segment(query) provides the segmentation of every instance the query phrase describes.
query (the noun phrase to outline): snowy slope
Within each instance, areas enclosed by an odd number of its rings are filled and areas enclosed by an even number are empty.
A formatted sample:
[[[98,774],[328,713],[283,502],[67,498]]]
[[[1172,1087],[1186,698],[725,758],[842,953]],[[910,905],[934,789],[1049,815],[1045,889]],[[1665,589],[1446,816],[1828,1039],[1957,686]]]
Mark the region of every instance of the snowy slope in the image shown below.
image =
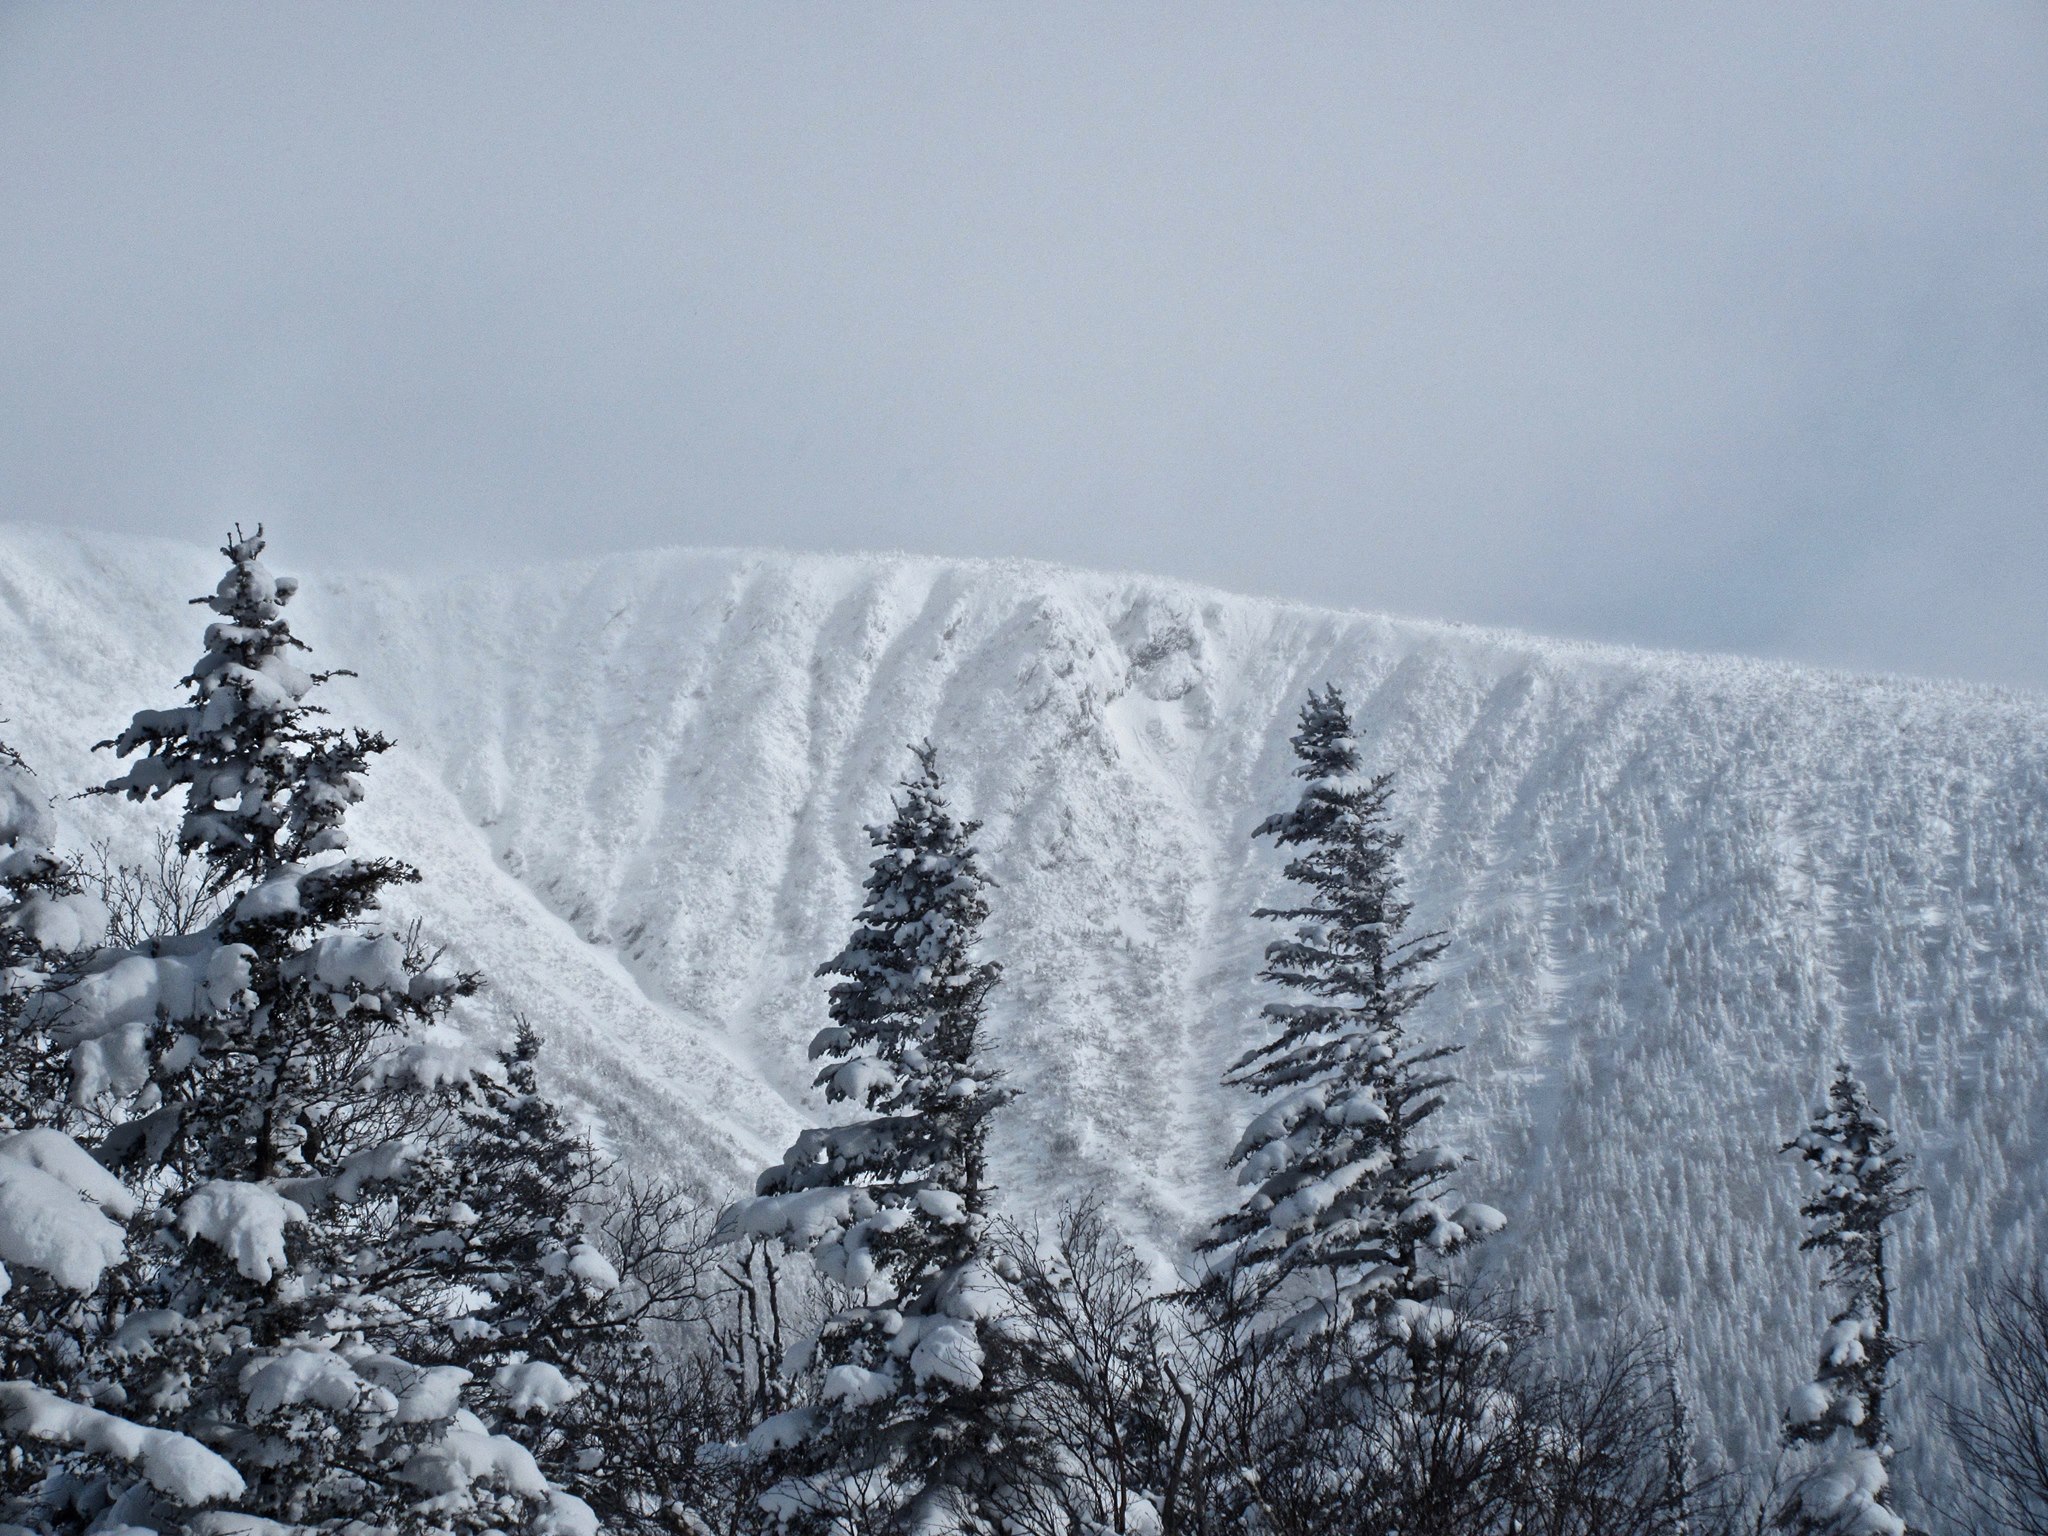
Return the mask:
[[[1215,1077],[1252,1036],[1261,927],[1244,914],[1276,889],[1279,861],[1248,829],[1289,798],[1287,732],[1306,687],[1333,678],[1353,697],[1369,762],[1398,770],[1417,918],[1457,936],[1424,1026],[1465,1043],[1459,1129],[1479,1159],[1470,1190],[1511,1213],[1487,1261],[1558,1308],[1568,1331],[1672,1312],[1716,1432],[1737,1450],[1767,1442],[1783,1392],[1803,1379],[1824,1313],[1796,1244],[1797,1173],[1773,1152],[1817,1100],[1830,1062],[1852,1052],[1920,1158],[1925,1197],[1906,1237],[1905,1331],[1932,1342],[1908,1364],[1922,1387],[1942,1377],[1965,1278],[2037,1256],[2048,1221],[2048,699],[1989,690],[1581,646],[1250,600],[1165,582],[1012,564],[673,552],[447,582],[358,575],[310,582],[293,618],[321,664],[356,668],[329,702],[400,740],[376,774],[358,842],[423,866],[413,909],[494,987],[490,1011],[524,1010],[553,1038],[559,1076],[617,1146],[723,1191],[743,1182],[812,1113],[803,1047],[823,1016],[812,967],[842,941],[868,854],[860,826],[880,814],[909,740],[930,735],[983,833],[997,890],[990,945],[1006,967],[994,1028],[1020,1099],[996,1148],[1011,1205],[1025,1211],[1085,1189],[1113,1192],[1125,1216],[1168,1244],[1229,1195],[1216,1166],[1248,1110]],[[59,789],[106,775],[83,749],[144,703],[161,703],[196,652],[200,615],[181,601],[216,579],[210,551],[0,528],[1,729]],[[142,813],[98,801],[69,806],[75,835],[143,836]],[[1930,1419],[1904,1426],[1933,1455]]]

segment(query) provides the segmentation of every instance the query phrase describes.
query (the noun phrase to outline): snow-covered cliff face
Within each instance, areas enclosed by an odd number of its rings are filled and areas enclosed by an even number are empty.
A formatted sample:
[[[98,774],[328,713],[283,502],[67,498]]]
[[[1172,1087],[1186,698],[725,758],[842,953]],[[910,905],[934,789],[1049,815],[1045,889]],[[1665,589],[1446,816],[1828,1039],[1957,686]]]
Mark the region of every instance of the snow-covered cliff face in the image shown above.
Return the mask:
[[[400,744],[376,771],[356,841],[424,868],[410,910],[494,985],[479,1028],[520,1010],[549,1034],[559,1080],[619,1149],[723,1191],[744,1183],[812,1115],[805,1045],[824,1015],[813,966],[841,943],[906,741],[933,739],[998,879],[989,939],[1005,970],[993,1031],[1020,1099],[998,1134],[997,1168],[1018,1211],[1097,1191],[1167,1247],[1230,1196],[1218,1165],[1250,1107],[1216,1078],[1253,1036],[1262,927],[1246,914],[1278,889],[1280,860],[1248,830],[1292,795],[1287,734],[1306,688],[1333,679],[1353,699],[1369,764],[1396,771],[1417,920],[1456,937],[1419,1027],[1465,1043],[1457,1130],[1476,1157],[1469,1190],[1511,1214],[1486,1259],[1587,1336],[1614,1318],[1671,1318],[1715,1433],[1738,1451],[1768,1444],[1783,1394],[1804,1378],[1825,1312],[1797,1243],[1798,1172],[1774,1151],[1818,1100],[1831,1062],[1848,1053],[1892,1112],[1928,1191],[1903,1234],[1903,1330],[1931,1343],[1909,1359],[1905,1439],[1932,1446],[1931,1401],[1972,1282],[2039,1256],[2048,1204],[2048,700],[1978,689],[1577,646],[1256,601],[1149,579],[935,560],[673,552],[450,582],[312,573],[293,618],[319,664],[357,670],[328,691],[336,714],[385,726]],[[210,551],[0,529],[0,729],[60,792],[108,775],[85,749],[142,705],[165,702],[198,648],[200,615],[183,603],[217,578]],[[144,812],[100,800],[65,806],[72,836],[145,837]]]

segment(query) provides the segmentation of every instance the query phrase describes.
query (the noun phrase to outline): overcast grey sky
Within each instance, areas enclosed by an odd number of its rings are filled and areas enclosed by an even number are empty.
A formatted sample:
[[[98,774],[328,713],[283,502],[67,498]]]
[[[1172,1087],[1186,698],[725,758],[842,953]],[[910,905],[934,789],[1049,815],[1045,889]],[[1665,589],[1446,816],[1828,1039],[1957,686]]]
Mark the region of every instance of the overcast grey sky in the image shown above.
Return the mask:
[[[1312,5],[88,5],[0,5],[0,517],[212,538],[228,519],[267,518],[286,564],[500,562],[677,542],[1026,556],[1165,573],[1303,599],[1665,645],[1740,650],[2048,688],[2048,3]]]

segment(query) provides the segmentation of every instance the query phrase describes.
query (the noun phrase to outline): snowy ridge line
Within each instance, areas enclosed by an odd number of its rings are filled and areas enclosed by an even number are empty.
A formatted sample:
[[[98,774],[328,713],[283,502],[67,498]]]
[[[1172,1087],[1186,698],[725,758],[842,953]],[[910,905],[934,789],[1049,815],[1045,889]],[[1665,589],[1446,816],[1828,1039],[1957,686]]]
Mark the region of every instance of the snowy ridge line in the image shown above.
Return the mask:
[[[398,851],[428,872],[418,916],[493,985],[469,1018],[491,1032],[522,1011],[549,1036],[552,1068],[616,1146],[729,1194],[809,1123],[807,1041],[825,1017],[816,964],[842,943],[868,853],[861,828],[882,815],[908,740],[933,738],[993,874],[987,951],[1006,965],[989,1028],[1021,1097],[998,1120],[990,1153],[1005,1204],[1026,1211],[1096,1187],[1166,1255],[1232,1196],[1222,1163],[1250,1108],[1216,1078],[1255,1036],[1261,927],[1248,913],[1276,892],[1280,863],[1249,831],[1292,797],[1286,736],[1306,688],[1334,679],[1353,701],[1368,769],[1392,769],[1415,923],[1455,936],[1415,1028],[1466,1045],[1446,1119],[1475,1160],[1469,1188],[1510,1217],[1482,1261],[1556,1309],[1567,1338],[1589,1338],[1632,1316],[1675,1316],[1710,1438],[1741,1452],[1767,1445],[1822,1317],[1798,1243],[1798,1172],[1772,1150],[1807,1119],[1842,1048],[1853,1050],[1931,1189],[1900,1232],[1902,1331],[1929,1342],[1905,1362],[1898,1432],[1908,1460],[1927,1447],[1968,1285],[2039,1254],[2048,1208],[2048,700],[2012,691],[1566,642],[1358,615],[1026,563],[679,551],[453,579],[313,574],[294,612],[317,666],[354,668],[329,703],[397,738],[353,824],[364,852]],[[18,685],[0,714],[53,793],[109,775],[86,749],[190,662],[189,596],[213,585],[215,558],[203,548],[0,528],[0,648]],[[148,836],[138,809],[64,801],[65,841]]]
[[[721,562],[746,568],[772,564],[850,567],[863,573],[956,570],[1034,585],[1071,581],[1139,585],[1192,601],[1248,605],[1284,614],[1376,622],[1408,633],[1625,667],[1656,668],[1668,665],[1694,674],[1716,669],[1780,680],[1823,680],[1943,695],[1977,695],[1989,700],[2048,708],[2048,694],[2015,685],[1874,670],[1733,652],[1685,650],[1523,630],[1508,626],[1317,603],[1144,572],[1073,566],[1029,557],[942,556],[884,549],[813,552],[744,545],[669,545],[619,554],[578,557],[542,563],[517,562],[476,571],[416,575],[372,562],[333,568],[319,584],[339,592],[360,583],[406,589],[422,594],[483,585],[564,579],[574,573],[594,574],[649,562]],[[35,521],[0,521],[0,537],[24,553],[81,544],[98,544],[125,551],[158,550],[171,565],[190,564],[200,546],[179,540],[83,533]]]
[[[705,561],[750,567],[779,563],[847,567],[861,573],[953,570],[970,572],[1021,585],[1043,585],[1074,581],[1142,585],[1157,591],[1177,593],[1191,601],[1248,604],[1281,613],[1378,622],[1420,636],[1469,641],[1484,647],[1539,649],[1548,654],[1623,667],[1714,669],[1778,679],[1814,678],[1915,691],[1975,694],[2022,703],[2048,703],[2048,695],[2017,685],[1874,670],[1734,652],[1686,650],[1523,630],[1509,626],[1398,613],[1387,610],[1316,603],[1129,569],[1072,566],[1030,557],[937,556],[914,551],[881,549],[816,552],[743,545],[663,545],[621,554],[586,556],[541,563],[514,563],[477,571],[414,576],[368,563],[329,574],[329,585],[341,586],[354,579],[408,584],[423,592],[504,581],[517,583],[546,573],[556,580],[577,572],[595,573],[645,561]]]

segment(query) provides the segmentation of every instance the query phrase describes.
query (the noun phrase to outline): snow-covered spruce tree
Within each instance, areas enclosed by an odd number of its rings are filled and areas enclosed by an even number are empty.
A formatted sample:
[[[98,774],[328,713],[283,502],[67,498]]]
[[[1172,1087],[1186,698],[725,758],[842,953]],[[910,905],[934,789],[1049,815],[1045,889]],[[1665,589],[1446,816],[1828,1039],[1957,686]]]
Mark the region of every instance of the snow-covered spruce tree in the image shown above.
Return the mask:
[[[144,1427],[65,1395],[77,1375],[81,1341],[103,1338],[108,1330],[107,1272],[126,1262],[126,1223],[140,1207],[136,1197],[64,1131],[71,1116],[62,1056],[50,1031],[29,1006],[40,993],[86,964],[102,933],[106,914],[75,866],[55,852],[50,807],[18,754],[0,744],[0,1526],[31,1512],[52,1472],[72,1451],[92,1451],[126,1469],[146,1499],[189,1506],[241,1492],[244,1484],[229,1464],[189,1437]]]
[[[321,679],[296,667],[283,610],[295,587],[263,568],[261,532],[228,543],[229,571],[209,601],[215,612],[183,706],[142,712],[114,745],[141,758],[106,789],[143,799],[183,794],[182,845],[200,854],[224,910],[203,930],[101,955],[24,1010],[65,1052],[71,1104],[108,1124],[96,1155],[140,1194],[126,1261],[105,1276],[102,1328],[79,1332],[60,1394],[76,1403],[115,1404],[138,1425],[201,1442],[234,1466],[240,1485],[219,1507],[297,1528],[429,1532],[594,1530],[587,1507],[550,1487],[527,1448],[484,1419],[486,1385],[433,1350],[408,1355],[430,1329],[501,1330],[491,1293],[449,1281],[444,1255],[464,1249],[478,1215],[423,1175],[462,1153],[447,1091],[483,1070],[442,1024],[453,1002],[477,986],[379,923],[381,893],[418,875],[397,861],[346,858],[343,819],[383,738],[325,727],[304,697]],[[24,1517],[31,1528],[72,1529],[90,1519],[170,1532],[188,1523],[99,1445],[73,1441]]]
[[[308,649],[291,632],[282,612],[298,589],[297,578],[275,576],[260,562],[265,540],[261,526],[249,537],[238,528],[222,551],[231,565],[213,594],[192,600],[221,616],[206,629],[204,653],[182,683],[190,689],[187,703],[167,710],[142,710],[110,745],[122,757],[142,753],[126,772],[96,791],[138,799],[185,795],[179,840],[182,850],[205,854],[209,885],[218,892],[346,845],[341,823],[348,809],[362,798],[360,776],[370,759],[390,746],[380,734],[323,726],[324,710],[304,702],[308,693],[335,673],[307,672],[294,663],[291,653]]]
[[[119,1398],[80,1391],[82,1354],[111,1331],[109,1272],[129,1263],[125,1225],[139,1210],[138,1198],[65,1133],[49,1127],[31,1127],[0,1136],[0,1530],[73,1531],[98,1514],[106,1517],[96,1529],[129,1528],[148,1509],[187,1509],[241,1496],[246,1483],[227,1461],[190,1436],[123,1417]],[[72,1469],[82,1463],[94,1463],[110,1473],[81,1486]]]
[[[524,1019],[491,1070],[461,1078],[442,1089],[459,1133],[435,1139],[407,1172],[408,1199],[455,1215],[462,1241],[425,1244],[406,1273],[389,1276],[409,1325],[397,1351],[416,1364],[456,1367],[471,1374],[476,1411],[493,1424],[512,1425],[552,1484],[581,1498],[610,1532],[700,1533],[701,1512],[717,1509],[730,1463],[713,1467],[696,1453],[707,1443],[727,1443],[739,1429],[721,1398],[707,1401],[704,1381],[654,1339],[681,1346],[712,1304],[716,1259],[702,1211],[666,1181],[630,1176],[611,1163],[539,1088],[540,1035]],[[441,1305],[450,1294],[487,1297],[450,1327]],[[602,1232],[593,1233],[586,1219],[603,1207]]]
[[[10,747],[0,742],[0,1133],[32,1127],[57,1127],[65,1120],[64,1078],[47,1031],[25,1018],[25,1002],[56,974],[77,963],[104,937],[105,913],[73,865],[54,850],[54,819],[26,764]]]
[[[1670,1524],[1662,1536],[1692,1536],[1697,1523],[1696,1513],[1701,1503],[1695,1427],[1691,1402],[1680,1376],[1675,1356],[1667,1352],[1664,1362],[1667,1421],[1664,1436],[1664,1500]]]
[[[767,1459],[775,1483],[763,1502],[788,1531],[842,1533],[994,1531],[997,1505],[1023,1454],[1006,1334],[993,1320],[1001,1291],[992,1272],[985,1148],[991,1113],[1009,1097],[984,1055],[983,1015],[999,969],[974,957],[988,886],[972,841],[977,823],[956,821],[946,803],[933,749],[925,744],[888,825],[868,829],[877,852],[852,940],[819,974],[841,977],[830,993],[830,1021],[810,1046],[828,1101],[850,1103],[861,1115],[848,1124],[807,1130],[759,1181],[757,1196],[728,1210],[723,1228],[734,1239],[775,1240],[808,1251],[823,1279],[844,1297],[796,1365],[820,1375],[818,1401],[768,1418],[749,1443]]]
[[[1402,897],[1397,857],[1403,837],[1389,825],[1392,774],[1364,778],[1346,702],[1333,684],[1308,696],[1293,743],[1304,788],[1297,806],[1263,821],[1254,834],[1298,850],[1284,872],[1302,891],[1293,905],[1258,909],[1254,915],[1292,924],[1291,934],[1268,945],[1262,978],[1286,990],[1262,1009],[1276,1033],[1234,1063],[1226,1079],[1273,1101],[1250,1124],[1228,1159],[1251,1192],[1240,1209],[1220,1219],[1203,1245],[1217,1255],[1216,1283],[1231,1274],[1269,1290],[1282,1324],[1294,1338],[1369,1323],[1383,1339],[1420,1346],[1438,1321],[1442,1260],[1502,1227],[1501,1213],[1479,1202],[1449,1203],[1446,1186],[1462,1160],[1422,1134],[1453,1078],[1440,1066],[1458,1047],[1411,1042],[1406,1018],[1431,989],[1425,970],[1447,945],[1438,933],[1403,937],[1412,908]]]
[[[1800,1209],[1810,1228],[1800,1248],[1827,1254],[1829,1282],[1841,1303],[1824,1336],[1815,1379],[1795,1394],[1785,1413],[1784,1434],[1788,1444],[1823,1446],[1824,1458],[1801,1478],[1779,1514],[1779,1525],[1802,1536],[1902,1536],[1908,1527],[1891,1509],[1887,1467],[1893,1452],[1886,1427],[1885,1400],[1891,1363],[1905,1347],[1892,1328],[1886,1224],[1908,1207],[1917,1190],[1905,1183],[1910,1158],[1897,1152],[1895,1134],[1874,1108],[1848,1062],[1842,1063],[1830,1088],[1829,1099],[1804,1132],[1783,1147],[1808,1162],[1820,1181],[1819,1192]]]
[[[449,1088],[460,1134],[442,1139],[417,1169],[411,1187],[434,1207],[460,1213],[463,1241],[429,1250],[411,1281],[422,1304],[457,1287],[491,1299],[452,1330],[422,1305],[413,1305],[408,1357],[469,1370],[497,1422],[521,1423],[521,1434],[549,1479],[603,1512],[632,1477],[611,1465],[606,1389],[646,1360],[647,1347],[622,1291],[619,1273],[585,1228],[584,1209],[603,1197],[609,1165],[539,1088],[537,1069],[542,1039],[523,1019],[511,1047],[499,1053],[496,1071],[472,1076]]]

